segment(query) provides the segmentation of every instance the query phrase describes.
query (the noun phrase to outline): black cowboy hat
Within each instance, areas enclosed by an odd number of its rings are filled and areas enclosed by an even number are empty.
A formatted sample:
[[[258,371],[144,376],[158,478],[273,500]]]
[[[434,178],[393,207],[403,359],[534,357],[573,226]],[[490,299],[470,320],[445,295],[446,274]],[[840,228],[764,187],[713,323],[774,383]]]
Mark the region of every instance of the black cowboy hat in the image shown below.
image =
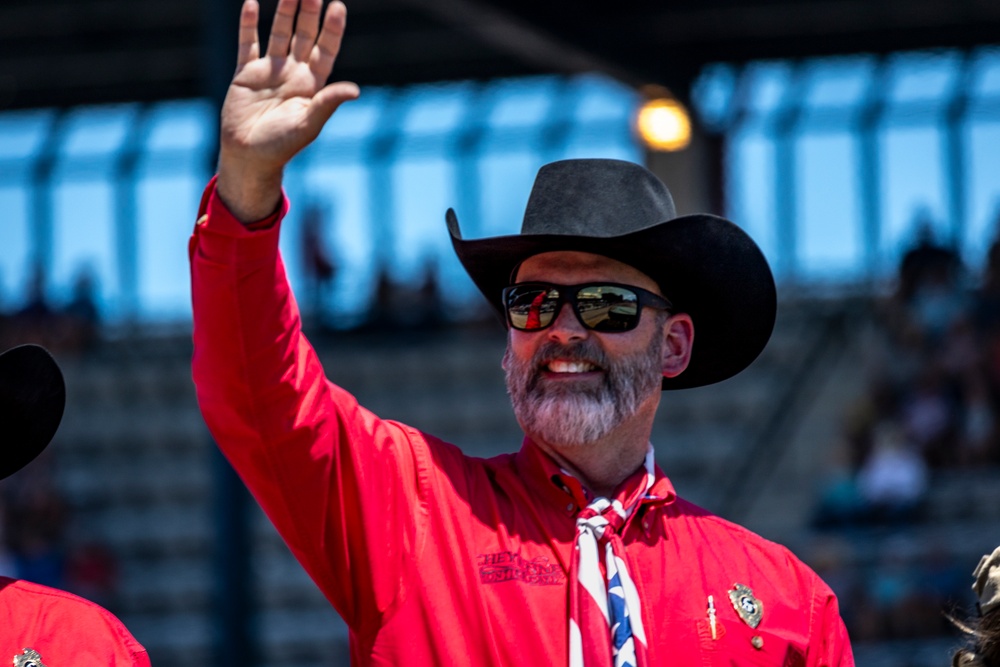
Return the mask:
[[[547,251],[580,251],[603,255],[635,267],[653,279],[678,312],[688,312],[694,324],[695,336],[689,367],[679,376],[662,380],[664,390],[703,386],[726,379],[746,368],[764,348],[772,332],[776,311],[776,287],[766,259],[751,238],[734,223],[714,215],[698,214],[677,217],[669,190],[654,174],[636,163],[605,159],[577,159],[549,163],[539,170],[526,208],[521,234],[463,241],[454,209],[447,210],[446,218],[455,251],[469,275],[493,307],[502,315],[501,291],[512,281],[515,269],[527,258]]]
[[[54,436],[62,417],[65,404],[65,385],[61,371],[52,356],[42,347],[29,344],[12,348],[0,355],[0,479],[6,478],[31,462],[44,450]]]

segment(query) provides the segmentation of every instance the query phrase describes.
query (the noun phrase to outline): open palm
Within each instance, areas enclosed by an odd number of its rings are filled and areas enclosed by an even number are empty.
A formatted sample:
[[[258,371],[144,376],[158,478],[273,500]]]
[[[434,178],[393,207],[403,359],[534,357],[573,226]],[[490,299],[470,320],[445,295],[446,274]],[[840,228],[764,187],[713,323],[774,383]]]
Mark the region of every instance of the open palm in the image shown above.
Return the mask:
[[[358,86],[347,81],[325,85],[339,51],[346,23],[346,7],[338,0],[331,3],[321,24],[322,0],[300,0],[279,0],[266,54],[261,58],[258,34],[259,5],[256,0],[246,0],[241,11],[237,68],[222,108],[220,159],[237,160],[261,172],[281,170],[287,162],[317,136],[325,123],[340,104],[358,96]],[[299,14],[297,23],[294,16],[298,7]]]

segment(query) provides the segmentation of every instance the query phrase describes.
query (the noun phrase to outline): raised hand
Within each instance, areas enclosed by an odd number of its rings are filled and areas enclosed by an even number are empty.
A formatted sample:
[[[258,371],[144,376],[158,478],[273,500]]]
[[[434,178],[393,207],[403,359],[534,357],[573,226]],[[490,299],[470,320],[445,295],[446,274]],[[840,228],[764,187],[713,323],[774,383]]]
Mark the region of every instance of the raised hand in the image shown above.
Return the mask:
[[[339,51],[346,23],[346,6],[339,0],[330,3],[320,26],[322,0],[302,0],[297,23],[294,16],[301,0],[279,0],[266,53],[261,58],[258,34],[259,6],[256,0],[245,0],[241,11],[237,68],[222,108],[221,119],[218,194],[237,218],[245,222],[261,219],[272,213],[279,201],[283,168],[291,158],[316,138],[327,120],[343,102],[357,98],[360,89],[348,81],[325,85]]]

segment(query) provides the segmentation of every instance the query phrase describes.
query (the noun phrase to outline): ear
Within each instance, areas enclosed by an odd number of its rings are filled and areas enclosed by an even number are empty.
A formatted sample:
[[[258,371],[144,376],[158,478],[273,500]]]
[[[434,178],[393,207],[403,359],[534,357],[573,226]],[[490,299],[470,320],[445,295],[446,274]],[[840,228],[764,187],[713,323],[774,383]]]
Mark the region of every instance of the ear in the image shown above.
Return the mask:
[[[663,328],[664,342],[662,360],[662,373],[664,377],[671,378],[676,377],[686,369],[689,363],[693,344],[694,334],[693,322],[687,313],[679,313],[670,316],[666,321]]]

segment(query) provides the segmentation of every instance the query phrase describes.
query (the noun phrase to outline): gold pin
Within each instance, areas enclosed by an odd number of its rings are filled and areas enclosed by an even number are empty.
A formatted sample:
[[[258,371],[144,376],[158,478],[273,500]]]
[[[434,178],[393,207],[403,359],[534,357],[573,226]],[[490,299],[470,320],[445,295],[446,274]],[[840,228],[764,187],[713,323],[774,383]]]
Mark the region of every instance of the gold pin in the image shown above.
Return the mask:
[[[714,603],[714,599],[712,595],[709,595],[707,599],[708,601],[708,618],[710,626],[712,639],[717,640],[717,628],[716,609]]]
[[[760,635],[755,635],[751,640],[752,645],[755,649],[760,650],[763,648],[763,639]]]
[[[752,590],[743,584],[735,583],[733,590],[729,591],[729,596],[735,610],[742,620],[753,629],[756,629],[762,620],[763,610],[763,603],[755,597]]]
[[[36,651],[30,648],[24,648],[22,654],[14,656],[13,661],[13,667],[46,667],[43,663],[40,654]]]

